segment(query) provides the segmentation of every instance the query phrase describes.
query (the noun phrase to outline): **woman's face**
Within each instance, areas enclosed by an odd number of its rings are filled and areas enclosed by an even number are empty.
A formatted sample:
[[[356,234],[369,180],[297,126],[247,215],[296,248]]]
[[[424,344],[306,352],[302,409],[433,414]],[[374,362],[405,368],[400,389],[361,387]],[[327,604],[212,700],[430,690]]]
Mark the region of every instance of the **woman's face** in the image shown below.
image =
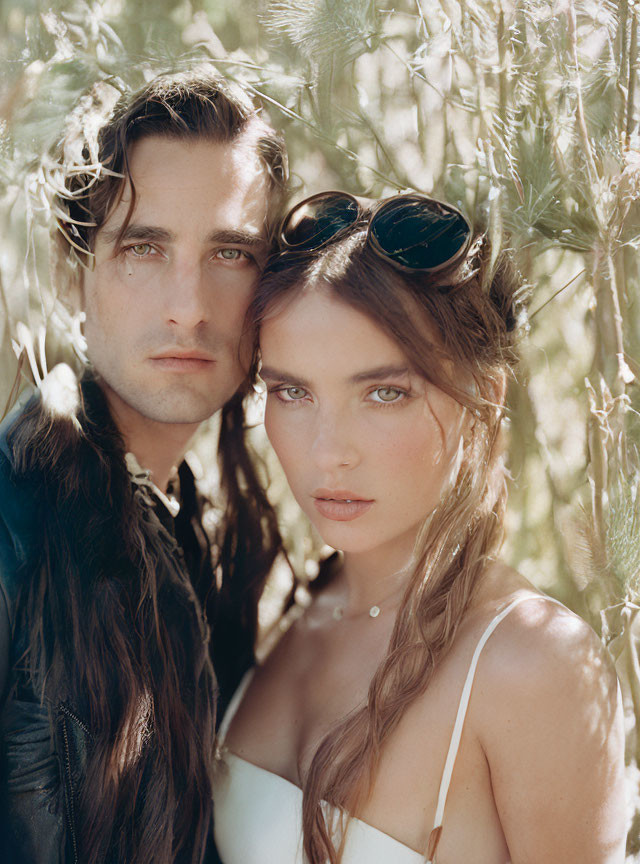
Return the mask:
[[[297,501],[328,545],[346,552],[365,552],[390,543],[412,541],[419,526],[438,503],[442,489],[454,470],[461,434],[463,410],[458,403],[411,370],[403,350],[369,318],[326,291],[315,289],[302,293],[263,323],[260,336],[262,375],[268,390],[265,420],[266,430]]]

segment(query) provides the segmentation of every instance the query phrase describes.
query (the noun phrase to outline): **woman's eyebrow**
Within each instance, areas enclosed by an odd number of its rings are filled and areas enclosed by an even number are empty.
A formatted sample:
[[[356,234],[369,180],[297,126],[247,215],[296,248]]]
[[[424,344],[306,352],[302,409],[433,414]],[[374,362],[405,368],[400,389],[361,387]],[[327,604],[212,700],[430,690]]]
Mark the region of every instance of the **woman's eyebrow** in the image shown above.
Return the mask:
[[[307,388],[310,387],[310,383],[304,379],[276,369],[268,366],[262,366],[258,375],[265,381],[276,381],[288,384],[293,384]]]
[[[385,365],[366,370],[356,374],[349,379],[353,383],[360,383],[366,381],[387,378],[399,378],[408,375],[410,371],[406,365]]]
[[[371,368],[355,374],[347,379],[349,383],[360,383],[371,380],[375,380],[404,377],[409,374],[409,368],[405,365],[385,365],[377,367]],[[293,384],[307,388],[311,387],[310,382],[298,376],[267,366],[263,366],[260,371],[260,377],[265,381],[277,381],[288,384]]]

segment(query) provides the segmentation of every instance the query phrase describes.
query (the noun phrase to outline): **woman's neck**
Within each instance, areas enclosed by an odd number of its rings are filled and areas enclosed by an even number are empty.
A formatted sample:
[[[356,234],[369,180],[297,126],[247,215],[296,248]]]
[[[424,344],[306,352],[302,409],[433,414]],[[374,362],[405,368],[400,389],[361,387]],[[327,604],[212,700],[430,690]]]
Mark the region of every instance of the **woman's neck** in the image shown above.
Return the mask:
[[[401,536],[390,542],[363,552],[345,552],[339,576],[339,583],[336,587],[343,597],[344,614],[349,617],[369,610],[374,606],[382,607],[387,604],[397,605],[400,601],[410,575],[409,570],[418,529],[414,527]]]

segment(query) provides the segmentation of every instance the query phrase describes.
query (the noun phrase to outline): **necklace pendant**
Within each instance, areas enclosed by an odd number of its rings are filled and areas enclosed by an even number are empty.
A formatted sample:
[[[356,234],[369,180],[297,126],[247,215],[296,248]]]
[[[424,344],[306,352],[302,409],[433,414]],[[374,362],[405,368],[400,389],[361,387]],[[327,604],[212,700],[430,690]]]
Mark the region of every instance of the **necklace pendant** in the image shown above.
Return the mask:
[[[377,618],[380,614],[381,611],[379,606],[375,605],[370,608],[369,612],[369,616],[372,618]]]

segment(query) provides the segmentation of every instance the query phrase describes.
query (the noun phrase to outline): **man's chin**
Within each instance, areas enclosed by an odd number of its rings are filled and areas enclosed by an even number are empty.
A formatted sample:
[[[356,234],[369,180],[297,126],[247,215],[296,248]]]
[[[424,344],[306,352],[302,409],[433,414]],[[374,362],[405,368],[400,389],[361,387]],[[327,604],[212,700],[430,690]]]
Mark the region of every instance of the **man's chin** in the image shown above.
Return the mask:
[[[217,410],[215,406],[201,401],[194,405],[190,399],[188,404],[173,403],[157,405],[146,405],[142,403],[132,406],[137,412],[148,420],[166,425],[197,425],[209,419]]]
[[[167,425],[197,425],[208,419],[217,411],[219,406],[211,397],[188,392],[177,393],[173,392],[168,393],[164,392],[152,394],[148,392],[130,393],[115,392],[111,387],[111,406],[117,416],[129,415],[129,422],[135,422],[135,415],[144,420]]]

